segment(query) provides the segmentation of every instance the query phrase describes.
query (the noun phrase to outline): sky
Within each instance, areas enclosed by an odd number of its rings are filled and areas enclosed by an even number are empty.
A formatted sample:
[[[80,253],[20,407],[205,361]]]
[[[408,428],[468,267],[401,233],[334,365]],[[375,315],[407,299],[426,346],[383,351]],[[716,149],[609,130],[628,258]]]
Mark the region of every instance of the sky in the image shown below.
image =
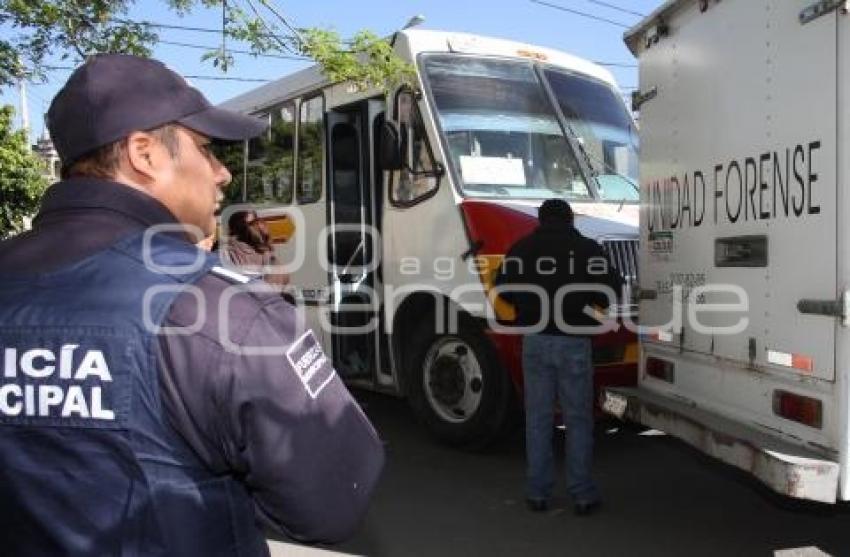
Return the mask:
[[[426,21],[419,28],[471,33],[519,41],[560,50],[594,61],[628,66],[609,66],[621,88],[628,94],[637,84],[636,62],[622,40],[624,31],[642,19],[638,14],[647,15],[662,4],[663,0],[361,0],[320,0],[293,2],[286,0],[272,1],[296,26],[333,28],[345,38],[362,29],[368,29],[384,37],[399,29],[414,15],[423,15]],[[310,62],[262,58],[236,54],[236,63],[226,74],[201,59],[204,50],[182,46],[160,44],[154,48],[154,56],[182,75],[255,79],[276,79],[308,66]],[[169,11],[161,0],[136,0],[125,17],[129,19],[189,27],[221,29],[221,11],[198,9],[183,18]],[[27,85],[31,137],[35,140],[43,131],[43,113],[70,73],[67,69],[50,72],[46,83],[31,83]],[[263,84],[259,82],[226,81],[196,77],[189,80],[215,104]],[[159,40],[186,44],[217,46],[222,38],[215,33],[159,28]],[[12,87],[0,92],[0,102],[20,108],[18,88]],[[9,37],[21,32],[0,27],[0,36]],[[230,48],[247,49],[246,45],[229,41]],[[579,12],[609,21],[601,21],[566,10]],[[71,66],[74,62],[66,61],[56,65]],[[247,0],[232,0],[247,6]]]

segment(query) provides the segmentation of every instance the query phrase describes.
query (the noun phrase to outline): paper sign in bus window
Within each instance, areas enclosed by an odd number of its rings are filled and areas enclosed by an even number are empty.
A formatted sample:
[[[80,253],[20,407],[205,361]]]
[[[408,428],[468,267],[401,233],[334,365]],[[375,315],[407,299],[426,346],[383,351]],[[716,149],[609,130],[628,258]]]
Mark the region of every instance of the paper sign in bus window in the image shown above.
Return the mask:
[[[519,158],[487,157],[477,156],[460,156],[460,164],[463,180],[467,184],[481,184],[505,186],[526,186],[526,179],[523,164],[523,159]]]

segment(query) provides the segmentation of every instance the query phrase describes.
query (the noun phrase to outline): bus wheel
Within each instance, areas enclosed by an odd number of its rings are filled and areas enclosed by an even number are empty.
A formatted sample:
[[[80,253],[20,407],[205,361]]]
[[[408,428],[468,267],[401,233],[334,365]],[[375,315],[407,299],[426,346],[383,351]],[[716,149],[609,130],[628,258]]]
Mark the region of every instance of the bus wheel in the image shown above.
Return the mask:
[[[456,334],[436,334],[428,328],[417,335],[413,355],[409,388],[410,403],[417,416],[436,437],[447,444],[475,448],[483,446],[497,437],[508,418],[512,393],[508,375],[499,362],[491,342],[470,318],[463,319]]]

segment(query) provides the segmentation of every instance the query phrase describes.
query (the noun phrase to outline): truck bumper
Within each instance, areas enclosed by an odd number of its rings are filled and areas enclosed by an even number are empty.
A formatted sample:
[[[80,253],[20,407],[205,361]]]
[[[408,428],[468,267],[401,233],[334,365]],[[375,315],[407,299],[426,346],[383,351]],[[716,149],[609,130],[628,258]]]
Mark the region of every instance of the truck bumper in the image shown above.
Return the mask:
[[[701,408],[691,402],[675,400],[644,389],[634,388],[610,388],[604,390],[600,402],[603,410],[618,417],[660,430],[683,441],[710,456],[750,473],[776,492],[794,498],[835,504],[838,492],[839,464],[805,448],[777,438],[762,431]]]

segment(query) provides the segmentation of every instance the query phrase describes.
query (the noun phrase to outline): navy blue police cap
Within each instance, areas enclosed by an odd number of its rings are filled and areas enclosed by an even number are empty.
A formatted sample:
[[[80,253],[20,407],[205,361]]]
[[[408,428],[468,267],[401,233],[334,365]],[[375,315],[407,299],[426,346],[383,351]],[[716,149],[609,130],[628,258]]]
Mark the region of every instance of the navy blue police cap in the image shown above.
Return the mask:
[[[125,54],[100,54],[90,58],[74,72],[53,100],[47,114],[47,123],[54,145],[65,169],[85,155],[103,146],[126,137],[132,132],[152,129],[170,123],[177,123],[211,138],[224,141],[238,141],[257,136],[266,128],[266,124],[255,118],[215,107],[199,91],[188,84],[185,79],[158,61]]]

